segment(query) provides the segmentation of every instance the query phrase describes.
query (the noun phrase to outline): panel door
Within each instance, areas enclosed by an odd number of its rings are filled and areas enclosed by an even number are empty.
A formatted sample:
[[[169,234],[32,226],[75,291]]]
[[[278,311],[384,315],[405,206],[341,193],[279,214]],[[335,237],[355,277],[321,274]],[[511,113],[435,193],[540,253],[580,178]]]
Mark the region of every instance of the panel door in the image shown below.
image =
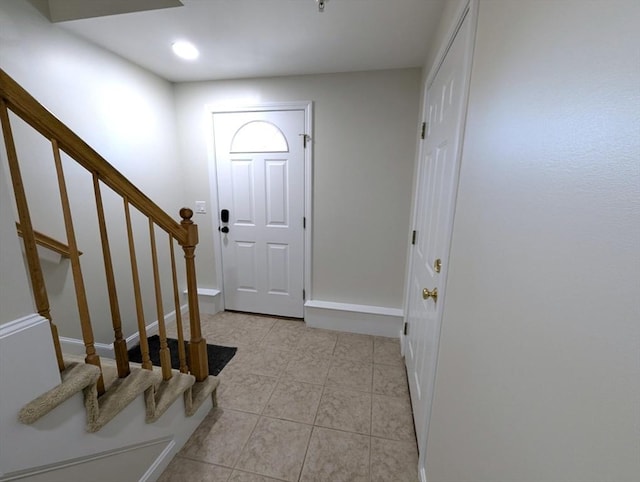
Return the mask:
[[[468,17],[462,25],[428,91],[424,111],[428,123],[420,155],[416,193],[414,227],[416,231],[416,242],[413,248],[410,270],[406,343],[405,348],[407,369],[419,449],[422,455],[425,449],[433,391],[444,296],[449,249],[457,187],[462,131],[465,111],[465,53],[470,31],[470,22]]]
[[[304,208],[304,163],[303,140],[299,135],[304,132],[304,110],[282,111],[214,113],[214,132],[222,253],[223,288],[225,309],[303,318],[304,238],[303,224]],[[222,210],[228,210],[228,222],[222,219]]]

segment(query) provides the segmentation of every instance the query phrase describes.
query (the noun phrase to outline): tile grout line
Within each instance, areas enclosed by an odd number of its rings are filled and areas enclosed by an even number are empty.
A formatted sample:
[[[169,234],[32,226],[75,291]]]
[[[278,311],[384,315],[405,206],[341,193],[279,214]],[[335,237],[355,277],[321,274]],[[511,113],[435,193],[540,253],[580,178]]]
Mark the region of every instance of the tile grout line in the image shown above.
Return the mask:
[[[282,370],[279,370],[279,374],[275,379],[275,383],[269,395],[267,400],[258,415],[258,420],[247,440],[240,451],[241,454],[254,433],[259,423],[261,418],[278,420],[296,423],[302,423],[300,422],[296,422],[281,418],[264,415],[264,411],[269,404],[269,402],[273,396],[283,377],[290,360],[289,358],[294,350],[287,350],[288,355],[287,362]],[[303,459],[296,480],[300,479],[310,442],[311,437],[313,433],[313,424],[307,442]],[[269,330],[260,340],[256,345],[261,343],[273,329],[276,323],[275,321]],[[271,477],[259,473],[255,474],[265,477]],[[236,466],[240,458],[239,456],[236,462]],[[234,465],[234,470],[236,469]]]
[[[300,481],[305,465],[307,459],[307,455],[309,451],[310,444],[315,430],[315,425],[310,428],[312,429],[311,430],[307,442],[304,455],[302,459],[302,464],[301,464],[297,479],[298,482]]]
[[[241,339],[251,328],[251,319],[239,332],[236,345],[251,353],[273,351],[282,353],[282,359],[286,361],[275,371],[277,376],[254,374],[249,368],[246,373],[259,377],[271,378],[274,383],[258,413],[235,409],[230,406],[228,410],[257,416],[257,420],[250,433],[240,448],[238,457],[232,467],[212,463],[187,457],[182,458],[214,466],[224,467],[232,471],[227,480],[231,478],[233,471],[248,473],[264,476],[260,473],[238,468],[240,456],[246,448],[249,441],[253,436],[262,418],[285,421],[309,427],[310,431],[299,472],[296,480],[300,480],[309,454],[311,439],[318,430],[323,429],[351,435],[364,436],[360,432],[317,425],[320,407],[327,390],[337,390],[368,394],[371,400],[368,438],[368,480],[372,481],[373,443],[374,439],[402,442],[406,441],[373,435],[373,395],[383,395],[374,393],[375,365],[386,366],[403,367],[405,382],[407,376],[406,369],[402,363],[393,362],[391,355],[386,348],[377,354],[387,353],[382,363],[375,363],[376,345],[386,345],[386,340],[372,337],[372,355],[370,359],[363,361],[360,356],[342,358],[337,352],[342,332],[327,331],[336,336],[330,352],[313,354],[319,359],[328,359],[328,367],[324,377],[320,377],[321,383],[298,380],[293,376],[287,376],[287,369],[300,351],[308,351],[313,348],[320,348],[327,346],[322,337],[304,342],[307,330],[296,327],[296,340],[290,350],[282,346],[275,347],[265,342],[269,335],[276,333],[275,328],[280,319],[275,319],[263,334],[252,340],[249,336],[250,343],[244,345]],[[315,414],[311,423],[288,419],[281,416],[265,415],[265,411],[283,380],[288,380],[301,386],[308,385],[307,393],[321,387],[320,396],[315,407]],[[365,390],[348,385],[331,386],[329,379],[330,372],[341,360],[352,365],[368,366],[369,389]],[[399,396],[386,395],[390,398],[406,398],[404,394]],[[280,365],[278,356],[274,367]]]

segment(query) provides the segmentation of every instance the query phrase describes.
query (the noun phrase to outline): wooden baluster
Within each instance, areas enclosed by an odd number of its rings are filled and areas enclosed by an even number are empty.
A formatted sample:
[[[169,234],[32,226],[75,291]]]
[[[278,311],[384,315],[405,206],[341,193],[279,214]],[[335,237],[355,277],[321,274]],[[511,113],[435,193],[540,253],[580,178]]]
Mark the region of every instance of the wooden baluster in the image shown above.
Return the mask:
[[[64,370],[64,363],[56,325],[52,321],[48,297],[44,279],[37,250],[36,242],[21,174],[6,104],[4,100],[0,98],[0,118],[7,155],[10,174],[14,192],[20,225],[23,232],[23,240],[36,309],[41,316],[49,320],[58,367],[60,371]]]
[[[51,139],[62,207],[68,246],[71,254],[70,259],[82,334],[86,353],[85,362],[96,366],[101,369],[100,360],[96,352],[94,344],[94,337],[90,317],[89,308],[84,285],[80,263],[80,259],[74,229],[70,206],[58,143],[55,139]],[[98,381],[98,395],[104,394],[104,386],[102,374]]]
[[[147,338],[140,284],[138,272],[133,233],[128,199],[123,197],[127,229],[130,256],[133,284],[135,301],[141,353],[142,357],[142,367],[151,370],[152,366],[149,354],[148,340]]]
[[[172,372],[170,351],[167,344],[166,328],[165,326],[160,275],[158,265],[154,225],[153,221],[150,217],[148,221],[150,236],[152,261],[153,269],[156,304],[160,343],[160,349],[159,351],[163,380],[169,380],[172,376]]]
[[[201,332],[199,309],[197,293],[197,284],[195,262],[195,248],[198,242],[198,233],[197,226],[191,219],[193,215],[193,211],[187,207],[180,210],[180,215],[182,219],[181,224],[187,233],[186,240],[182,245],[184,253],[186,268],[186,279],[187,283],[190,329],[190,333],[189,352],[191,373],[196,377],[196,381],[202,381],[206,379],[209,373],[208,364],[207,347],[206,340],[202,337]]]
[[[130,369],[126,341],[123,336],[121,318],[119,307],[116,285],[108,237],[98,174],[94,171],[93,176],[93,182],[98,218],[107,286],[109,297],[111,315],[114,332],[114,350],[117,368],[118,377],[123,378],[130,374]]]
[[[186,359],[181,312],[180,299],[179,295],[176,268],[173,237],[169,233],[169,240],[171,263],[173,286],[175,311],[176,315],[176,322],[178,341],[178,349],[180,365],[180,373],[188,373],[188,368],[186,363]]]

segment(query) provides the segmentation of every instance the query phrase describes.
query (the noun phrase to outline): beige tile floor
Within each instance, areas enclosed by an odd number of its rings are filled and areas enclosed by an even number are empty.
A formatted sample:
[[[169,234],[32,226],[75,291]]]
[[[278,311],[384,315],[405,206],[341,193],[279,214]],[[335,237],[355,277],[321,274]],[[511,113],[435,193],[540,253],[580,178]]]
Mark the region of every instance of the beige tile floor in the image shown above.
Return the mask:
[[[221,383],[218,394],[218,406],[212,410],[160,478],[161,482],[173,481],[238,482],[279,481],[370,481],[417,482],[417,451],[405,370],[398,340],[309,328],[303,322],[276,318],[225,312],[212,316],[203,316],[203,333],[209,343],[239,347],[236,355],[220,374]],[[169,336],[175,336],[175,327],[168,327]]]

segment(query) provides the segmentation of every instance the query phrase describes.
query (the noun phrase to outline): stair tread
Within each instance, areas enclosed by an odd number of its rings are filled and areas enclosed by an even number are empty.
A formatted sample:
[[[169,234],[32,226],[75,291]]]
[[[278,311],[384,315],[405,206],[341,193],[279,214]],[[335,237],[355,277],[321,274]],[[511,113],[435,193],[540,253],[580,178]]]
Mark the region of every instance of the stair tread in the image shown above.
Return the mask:
[[[64,354],[65,369],[61,373],[61,383],[24,406],[20,411],[19,418],[22,423],[31,424],[77,393],[83,392],[85,405],[87,412],[87,432],[97,432],[140,395],[144,393],[147,423],[158,420],[175,401],[179,396],[183,395],[186,415],[191,417],[208,397],[212,396],[214,407],[216,403],[216,390],[220,382],[219,377],[209,376],[201,382],[196,382],[193,375],[181,373],[173,368],[170,380],[162,380],[162,369],[154,366],[151,370],[144,369],[137,363],[131,363],[131,373],[125,378],[118,378],[115,360],[101,357],[101,365],[106,391],[98,398],[96,382],[101,374],[98,367],[84,362],[84,356]]]
[[[88,431],[94,432],[100,429],[128,405],[140,395],[153,386],[159,384],[161,380],[161,376],[159,372],[134,368],[127,377],[116,379],[102,396],[98,398],[98,412],[95,417],[90,417],[90,421],[88,424]]]
[[[95,366],[82,363],[71,362],[67,364],[65,369],[61,374],[61,383],[50,390],[47,391],[24,406],[19,413],[19,419],[22,423],[31,424],[77,393],[96,382],[100,374],[99,369]]]
[[[214,408],[217,404],[216,397],[216,390],[220,383],[219,377],[209,376],[201,382],[197,382],[192,386],[189,394],[185,394],[185,411],[187,416],[192,416],[198,409],[209,395],[212,395],[212,400]]]
[[[100,362],[105,390],[106,392],[109,388],[118,377],[117,372],[117,367],[115,361],[104,357],[100,357]],[[64,353],[63,356],[65,363],[85,363],[85,357],[81,355],[75,355]]]
[[[172,405],[176,399],[182,395],[195,384],[195,377],[192,375],[175,372],[170,380],[163,380],[160,384],[156,386],[155,391],[150,391],[145,393],[145,397],[147,409],[146,420],[148,423],[156,421]]]

